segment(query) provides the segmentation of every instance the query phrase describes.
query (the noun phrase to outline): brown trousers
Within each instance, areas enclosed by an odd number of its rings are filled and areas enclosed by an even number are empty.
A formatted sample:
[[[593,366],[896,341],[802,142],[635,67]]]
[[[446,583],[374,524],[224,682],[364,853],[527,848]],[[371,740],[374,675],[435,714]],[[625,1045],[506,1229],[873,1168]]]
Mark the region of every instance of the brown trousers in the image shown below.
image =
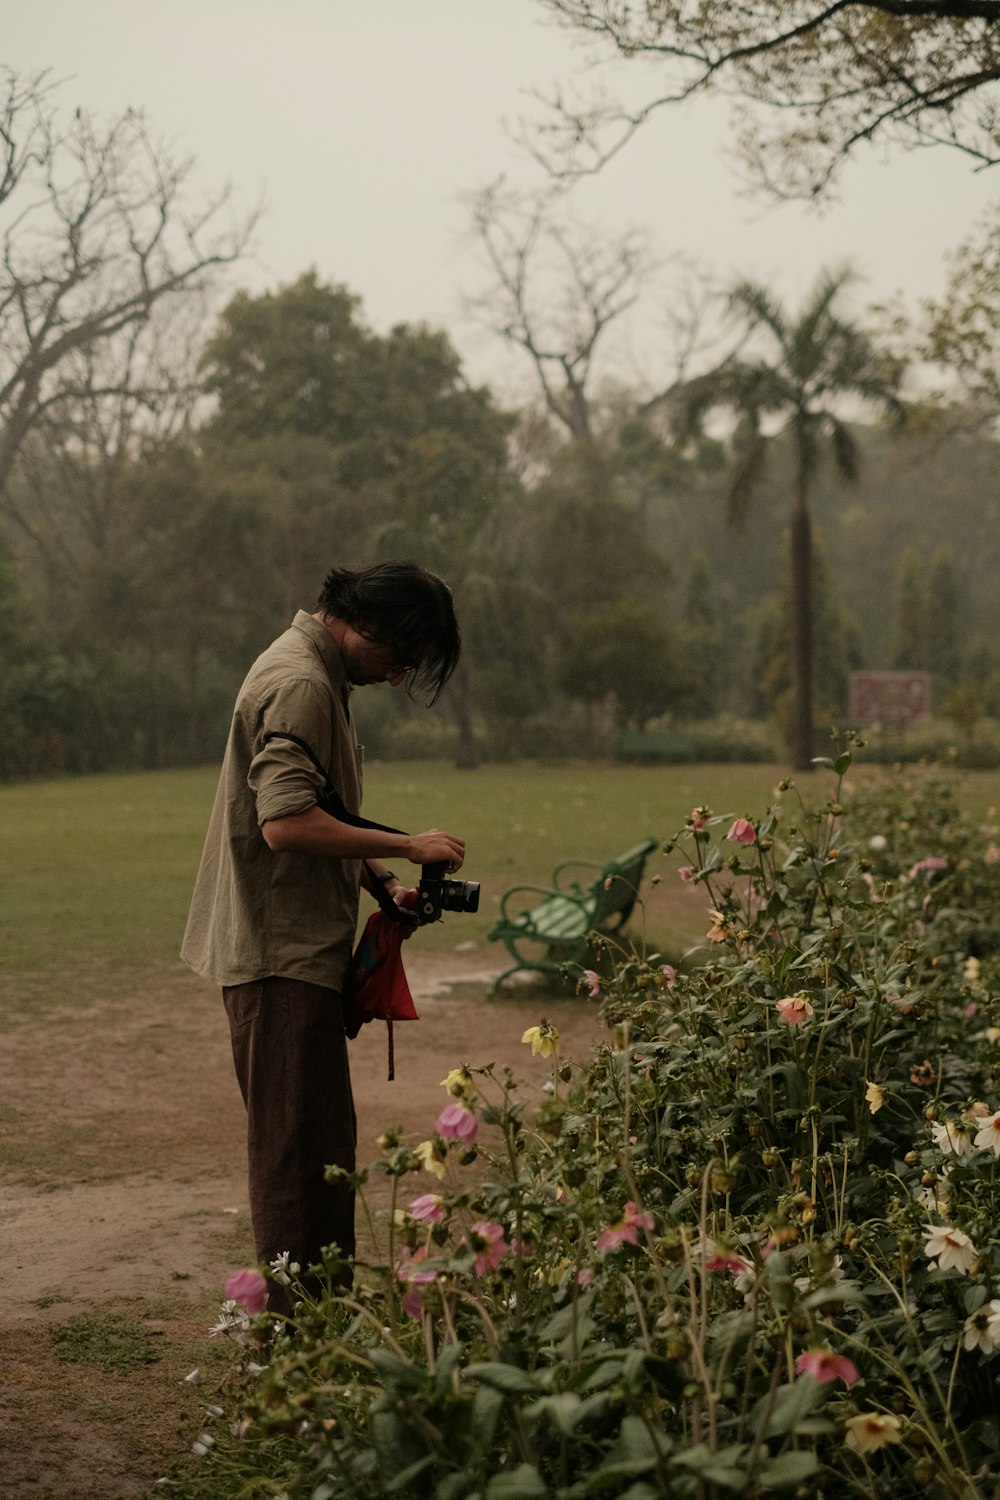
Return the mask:
[[[272,977],[223,989],[236,1072],[248,1115],[247,1151],[250,1209],[258,1261],[267,1264],[285,1251],[300,1264],[303,1278],[309,1265],[319,1262],[323,1248],[335,1243],[346,1258],[354,1256],[354,1191],[345,1184],[325,1182],[324,1167],[334,1164],[352,1172],[355,1166],[356,1123],[339,993],[329,988],[288,978]],[[277,1312],[289,1311],[278,1289],[273,1287],[268,1305]]]

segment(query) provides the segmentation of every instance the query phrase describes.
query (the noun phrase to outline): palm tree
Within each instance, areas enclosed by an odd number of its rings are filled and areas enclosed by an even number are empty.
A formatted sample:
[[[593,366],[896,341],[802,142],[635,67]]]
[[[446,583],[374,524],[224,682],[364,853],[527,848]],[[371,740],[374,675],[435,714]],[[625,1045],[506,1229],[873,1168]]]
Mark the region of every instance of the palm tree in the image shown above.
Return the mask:
[[[729,522],[742,525],[761,481],[774,439],[788,438],[793,454],[794,489],[790,523],[791,626],[795,715],[792,747],[796,769],[811,769],[813,749],[812,690],[813,683],[810,495],[824,451],[829,448],[838,476],[846,483],[856,482],[859,468],[858,446],[849,426],[833,407],[846,400],[899,419],[905,410],[897,394],[902,371],[899,361],[877,348],[862,330],[837,315],[835,304],[845,285],[856,278],[849,267],[821,272],[797,319],[792,318],[765,287],[747,280],[734,286],[728,296],[729,312],[744,325],[743,347],[763,342],[771,348],[757,357],[746,358],[735,352],[717,370],[688,384],[682,399],[683,425],[688,434],[697,430],[711,411],[723,410],[736,417],[734,466],[729,491]]]

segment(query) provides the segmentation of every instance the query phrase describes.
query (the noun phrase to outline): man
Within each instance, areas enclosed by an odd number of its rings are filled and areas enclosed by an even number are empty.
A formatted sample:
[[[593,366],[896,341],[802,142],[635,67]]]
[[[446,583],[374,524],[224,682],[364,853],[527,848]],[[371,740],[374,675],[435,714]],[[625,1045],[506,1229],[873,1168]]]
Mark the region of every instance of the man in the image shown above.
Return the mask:
[[[222,986],[239,1084],[247,1107],[250,1205],[258,1259],[267,1264],[285,1252],[305,1270],[332,1243],[349,1259],[354,1253],[354,1194],[345,1184],[324,1181],[327,1164],[354,1170],[355,1122],[341,1005],[356,929],[360,885],[380,884],[402,906],[409,891],[384,862],[401,858],[415,865],[440,862],[457,871],[464,859],[464,841],[437,829],[414,836],[352,825],[318,805],[332,787],[345,818],[359,814],[362,761],[348,702],[352,688],[375,683],[426,687],[431,703],[458,663],[460,639],[450,591],[440,579],[410,562],[393,562],[354,572],[335,570],[326,579],[314,613],[298,612],[290,628],[257,659],[240,688],[181,953],[198,974]],[[276,1290],[269,1303],[277,1311],[289,1310]]]

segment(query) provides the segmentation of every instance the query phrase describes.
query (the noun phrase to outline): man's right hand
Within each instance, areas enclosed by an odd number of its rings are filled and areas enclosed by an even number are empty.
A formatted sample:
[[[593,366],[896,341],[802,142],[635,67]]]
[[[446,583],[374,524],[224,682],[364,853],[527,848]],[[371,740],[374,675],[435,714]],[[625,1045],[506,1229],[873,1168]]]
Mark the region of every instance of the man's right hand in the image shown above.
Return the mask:
[[[406,858],[415,864],[422,865],[444,863],[450,873],[461,868],[465,855],[465,841],[440,830],[434,829],[421,834],[410,836]]]

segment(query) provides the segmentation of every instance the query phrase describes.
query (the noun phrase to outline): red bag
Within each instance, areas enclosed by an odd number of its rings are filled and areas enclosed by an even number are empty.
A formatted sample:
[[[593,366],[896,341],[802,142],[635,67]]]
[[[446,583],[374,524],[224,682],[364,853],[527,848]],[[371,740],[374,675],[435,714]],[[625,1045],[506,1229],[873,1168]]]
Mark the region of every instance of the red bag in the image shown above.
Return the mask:
[[[394,1079],[393,1021],[419,1019],[402,964],[401,945],[412,929],[392,920],[379,911],[370,915],[352,960],[342,1004],[346,1036],[352,1039],[357,1036],[362,1026],[370,1020],[385,1020],[388,1028],[388,1079]]]

